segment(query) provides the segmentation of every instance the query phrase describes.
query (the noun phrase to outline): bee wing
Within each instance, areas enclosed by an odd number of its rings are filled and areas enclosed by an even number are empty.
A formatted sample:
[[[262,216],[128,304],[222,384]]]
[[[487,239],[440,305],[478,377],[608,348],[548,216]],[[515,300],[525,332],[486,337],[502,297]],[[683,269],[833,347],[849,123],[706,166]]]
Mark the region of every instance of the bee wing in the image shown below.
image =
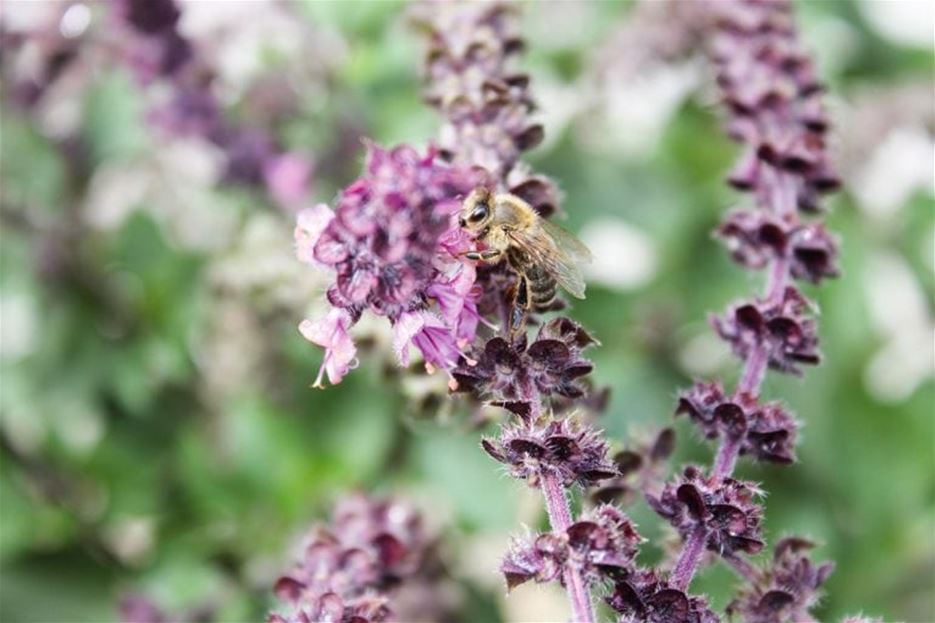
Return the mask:
[[[592,255],[589,249],[572,234],[558,225],[544,219],[538,219],[537,226],[528,231],[513,230],[510,234],[519,247],[529,254],[535,263],[543,267],[564,289],[577,298],[584,298],[585,282],[578,264],[592,261]]]

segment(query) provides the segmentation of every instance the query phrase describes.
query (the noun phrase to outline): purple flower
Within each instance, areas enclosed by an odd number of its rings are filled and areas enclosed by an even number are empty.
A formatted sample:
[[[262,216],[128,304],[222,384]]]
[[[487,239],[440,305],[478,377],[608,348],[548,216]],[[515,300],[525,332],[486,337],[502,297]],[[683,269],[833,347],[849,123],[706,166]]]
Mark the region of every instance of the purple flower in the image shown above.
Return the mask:
[[[475,175],[438,162],[433,151],[423,158],[413,149],[405,146],[387,150],[371,144],[368,148],[367,174],[342,192],[335,212],[337,217],[327,227],[315,247],[315,258],[336,270],[337,280],[329,295],[332,304],[339,307],[369,307],[374,313],[394,319],[404,312],[425,307],[425,290],[436,276],[435,257],[439,250],[439,239],[452,225],[451,219],[459,205],[459,198],[474,187]]]
[[[786,621],[814,620],[809,611],[817,602],[820,596],[819,590],[831,574],[834,568],[832,563],[813,564],[806,554],[814,545],[811,541],[797,537],[786,537],[776,544],[772,563],[763,570],[760,577],[727,607],[729,615],[737,614],[744,621],[751,623],[782,623]]]
[[[408,367],[410,345],[418,348],[428,366],[451,370],[461,358],[460,348],[473,341],[479,320],[475,300],[473,266],[461,260],[461,254],[470,248],[470,241],[452,221],[463,197],[482,177],[476,172],[441,163],[432,149],[423,157],[407,145],[388,150],[369,143],[365,175],[343,191],[332,217],[323,206],[312,212],[301,211],[296,231],[297,250],[300,260],[335,270],[335,284],[327,291],[330,304],[355,320],[364,309],[389,318],[394,327],[394,349],[401,364]],[[429,309],[432,302],[437,302],[440,314]]]
[[[441,275],[431,284],[426,289],[426,296],[436,301],[441,315],[448,327],[452,328],[459,347],[463,348],[472,342],[476,334],[477,327],[481,320],[477,307],[478,294],[475,287],[476,271],[473,265],[458,262],[454,273],[451,277]]]
[[[760,551],[764,545],[761,532],[761,508],[755,499],[763,494],[753,483],[727,478],[720,480],[706,477],[696,466],[685,467],[683,476],[667,484],[659,495],[646,495],[647,501],[654,510],[671,524],[684,538],[700,529],[706,533],[706,548],[723,556],[739,551],[754,554]]]
[[[328,526],[313,529],[301,559],[292,572],[283,576],[276,582],[275,591],[279,599],[292,605],[291,613],[270,614],[269,623],[315,623],[323,621],[338,623],[355,621],[375,623],[392,619],[388,591],[419,572],[429,545],[420,517],[411,507],[389,500],[375,500],[357,494],[338,503]]]
[[[522,421],[514,425],[504,425],[497,440],[486,438],[482,440],[483,449],[496,460],[509,466],[513,476],[526,481],[532,486],[538,486],[541,473],[555,474],[566,487],[576,482],[582,486],[588,486],[615,475],[616,470],[607,458],[608,447],[598,431],[578,418],[570,416],[546,422]]]
[[[700,597],[690,596],[679,590],[670,587],[667,581],[651,570],[638,570],[615,584],[613,592],[606,600],[609,605],[622,615],[618,623],[716,623],[721,619],[708,608],[706,600]]]
[[[839,181],[828,160],[824,137],[829,125],[820,101],[822,90],[810,58],[797,39],[789,2],[768,2],[724,2],[716,4],[716,31],[711,43],[711,56],[718,68],[718,83],[731,116],[728,125],[729,135],[747,145],[747,151],[728,180],[738,189],[755,191],[762,206],[774,204],[771,194],[775,170],[793,176],[793,204],[804,210],[816,210],[818,194],[838,189]]]
[[[568,555],[567,543],[561,535],[547,533],[538,535],[533,539],[514,539],[500,569],[504,575],[509,590],[531,580],[540,583],[544,583],[559,580],[564,570]]]
[[[509,66],[513,56],[525,47],[518,35],[512,7],[499,3],[449,3],[417,7],[413,10],[415,21],[429,33],[429,44],[425,65],[425,100],[443,115],[445,122],[440,133],[441,154],[446,160],[463,166],[483,168],[505,188],[526,200],[543,215],[552,213],[557,205],[557,193],[552,183],[544,177],[532,175],[519,161],[521,154],[540,143],[544,135],[543,127],[529,118],[535,105],[528,91],[529,76],[511,70]]]
[[[783,259],[790,263],[790,272],[793,277],[817,283],[823,278],[839,276],[839,270],[836,263],[838,250],[835,238],[829,234],[821,224],[802,224],[794,213],[781,219],[761,211],[739,210],[729,213],[716,232],[725,242],[735,260],[749,268],[763,268],[771,261]]]
[[[786,411],[780,403],[772,402],[761,405],[753,395],[741,394],[730,399],[725,396],[722,386],[718,383],[696,382],[692,388],[681,393],[676,414],[687,414],[707,439],[715,439],[726,436],[743,438],[740,449],[740,454],[750,454],[759,460],[787,464],[795,461],[795,443],[798,424],[793,416]]]
[[[582,350],[598,342],[581,327],[568,318],[557,318],[542,326],[533,342],[527,346],[526,337],[522,336],[513,345],[500,336],[488,340],[483,351],[476,356],[477,361],[462,361],[452,373],[458,384],[457,391],[468,391],[500,401],[528,402],[530,390],[542,396],[555,395],[578,399],[585,394],[577,379],[591,372],[593,365],[581,356]]]
[[[422,354],[431,373],[431,366],[447,369],[454,368],[460,355],[455,332],[432,312],[422,311],[405,312],[398,317],[393,327],[393,347],[401,366],[408,367],[410,363],[410,345],[415,346]]]
[[[624,577],[632,571],[638,545],[642,540],[634,525],[622,511],[609,505],[602,505],[585,514],[562,534],[548,533],[515,540],[501,565],[509,590],[530,580],[542,583],[560,579],[566,567],[571,566],[583,577],[593,582],[603,577],[609,578]]]
[[[796,374],[800,373],[800,364],[813,365],[819,363],[818,339],[814,320],[805,316],[805,312],[811,308],[810,302],[795,288],[787,287],[778,301],[758,301],[734,306],[723,316],[713,318],[712,323],[719,335],[731,344],[733,351],[741,358],[747,359],[753,350],[763,348],[767,354],[770,367],[779,371]]]
[[[329,382],[333,385],[338,383],[348,372],[357,365],[356,354],[356,348],[348,333],[350,327],[356,320],[347,309],[334,308],[325,317],[316,321],[304,320],[299,324],[299,330],[304,337],[311,342],[325,349],[325,353],[323,361],[313,386],[319,388],[325,387],[322,382],[323,374],[327,373]]]

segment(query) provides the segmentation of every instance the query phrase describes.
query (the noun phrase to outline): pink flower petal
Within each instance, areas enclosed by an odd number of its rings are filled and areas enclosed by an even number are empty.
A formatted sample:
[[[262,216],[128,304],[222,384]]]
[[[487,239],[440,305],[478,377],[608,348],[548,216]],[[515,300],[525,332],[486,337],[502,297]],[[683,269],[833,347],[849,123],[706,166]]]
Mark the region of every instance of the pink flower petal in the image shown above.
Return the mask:
[[[422,328],[425,322],[422,312],[408,312],[400,315],[393,327],[393,348],[397,358],[401,366],[406,367],[410,366],[410,346],[413,338]]]
[[[334,212],[325,204],[319,204],[313,207],[301,210],[298,214],[294,235],[296,255],[301,262],[316,266],[322,266],[314,257],[314,248],[325,229],[334,217]]]
[[[414,346],[420,351],[427,365],[450,369],[456,365],[461,354],[454,333],[440,318],[428,311],[402,313],[394,326],[394,349],[402,367],[410,364],[409,346]]]
[[[334,308],[323,318],[316,321],[304,320],[299,324],[299,330],[303,337],[313,343],[326,349],[325,356],[313,387],[323,387],[322,377],[326,372],[329,382],[333,385],[339,383],[349,370],[356,366],[356,349],[348,331],[353,322],[347,311],[340,308]]]

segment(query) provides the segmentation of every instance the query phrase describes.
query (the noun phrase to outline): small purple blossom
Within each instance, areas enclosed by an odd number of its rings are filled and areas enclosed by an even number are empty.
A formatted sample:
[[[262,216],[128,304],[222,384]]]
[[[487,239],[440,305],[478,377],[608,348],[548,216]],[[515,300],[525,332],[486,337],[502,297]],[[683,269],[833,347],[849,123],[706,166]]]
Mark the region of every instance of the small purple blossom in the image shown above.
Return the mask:
[[[394,327],[394,349],[401,364],[408,367],[410,345],[418,348],[428,366],[451,370],[461,358],[461,348],[472,342],[480,319],[475,305],[474,267],[460,259],[471,243],[452,221],[461,199],[481,179],[476,172],[444,164],[431,149],[424,157],[406,145],[387,150],[369,143],[365,175],[342,192],[334,212],[323,206],[300,212],[296,230],[296,250],[299,260],[335,271],[335,281],[328,291],[328,300],[335,309],[344,310],[345,317],[355,319],[365,310],[388,318]],[[348,368],[344,364],[330,382],[337,383]],[[433,301],[438,303],[439,314],[429,309]]]
[[[434,314],[424,310],[403,313],[397,319],[393,328],[393,347],[400,365],[407,368],[410,364],[410,346],[415,346],[422,354],[427,365],[447,369],[453,368],[461,355],[457,342],[457,326],[447,324]]]
[[[705,599],[701,597],[691,596],[670,586],[655,570],[638,570],[615,584],[613,591],[606,601],[616,611],[621,614],[618,623],[718,623],[720,618],[710,610]]]
[[[792,176],[793,205],[805,210],[817,210],[817,195],[838,189],[840,183],[829,162],[824,137],[829,125],[820,99],[823,92],[810,57],[797,38],[790,4],[784,1],[762,2],[730,1],[716,5],[715,30],[711,42],[711,57],[718,69],[718,82],[730,115],[727,133],[747,146],[745,153],[729,180],[737,189],[754,191],[761,205],[767,206],[776,203],[773,195],[775,170]]]
[[[630,520],[623,512],[613,506],[602,505],[586,513],[561,534],[547,533],[515,540],[501,566],[509,590],[532,579],[540,584],[561,578],[567,566],[571,566],[583,577],[592,582],[605,578],[624,577],[631,573],[638,546],[643,540]]]
[[[837,266],[837,240],[826,231],[822,224],[802,224],[794,213],[780,218],[774,217],[761,211],[738,210],[728,214],[716,232],[726,243],[734,260],[747,267],[757,269],[764,268],[771,261],[782,259],[788,262],[792,277],[818,284],[823,278],[836,277],[840,272]]]
[[[659,495],[647,495],[647,502],[657,513],[668,521],[684,538],[698,531],[704,531],[706,548],[721,555],[728,555],[734,552],[758,553],[764,546],[761,530],[761,508],[756,499],[762,495],[762,491],[753,483],[727,478],[720,480],[705,476],[697,467],[690,466],[685,468],[682,476],[667,484]]]
[[[336,282],[329,292],[329,300],[337,307],[367,309],[394,320],[405,312],[426,307],[425,290],[436,276],[435,257],[439,250],[439,239],[452,225],[452,216],[459,207],[459,198],[474,187],[475,175],[440,163],[432,151],[423,157],[411,148],[403,146],[388,150],[370,144],[365,175],[343,191],[335,210],[336,218],[328,224],[315,246],[314,257],[336,271]]]
[[[486,438],[481,442],[484,450],[496,460],[509,466],[513,477],[526,481],[531,486],[538,486],[541,475],[547,473],[555,476],[567,487],[576,482],[583,486],[590,486],[616,474],[615,466],[607,459],[608,447],[598,431],[578,418],[570,416],[546,422],[524,421],[503,427],[497,440]]]
[[[723,316],[713,318],[712,322],[719,335],[730,343],[735,354],[744,359],[749,358],[755,349],[763,349],[767,354],[769,366],[778,371],[796,374],[801,374],[801,365],[816,365],[820,360],[815,321],[804,314],[812,308],[812,304],[797,290],[790,286],[785,289],[778,301],[763,300],[735,305]]]
[[[814,564],[808,557],[807,553],[814,545],[811,541],[797,537],[787,537],[776,543],[773,558],[769,566],[761,572],[760,577],[726,608],[729,615],[737,614],[744,621],[751,623],[782,623],[786,621],[812,620],[809,610],[818,602],[820,595],[819,590],[834,570],[834,563]]]
[[[420,516],[409,506],[389,500],[373,500],[360,494],[343,500],[337,506],[328,527],[320,526],[312,531],[302,557],[294,569],[276,582],[275,595],[292,607],[286,614],[274,613],[266,620],[270,623],[290,623],[345,622],[376,623],[392,620],[388,592],[404,580],[418,573],[429,545]]]
[[[349,334],[350,327],[356,320],[348,310],[337,308],[330,311],[325,317],[315,321],[303,320],[298,329],[304,337],[311,342],[325,349],[325,355],[320,369],[312,387],[323,388],[322,379],[326,372],[330,384],[336,384],[353,368],[357,366],[356,353],[356,348]]]
[[[581,356],[583,350],[598,342],[581,327],[568,318],[557,318],[542,326],[533,342],[527,345],[525,335],[512,344],[502,337],[491,338],[486,344],[483,351],[475,355],[476,361],[462,361],[452,373],[458,384],[457,391],[468,391],[500,401],[529,401],[528,395],[531,390],[542,396],[554,395],[578,399],[585,394],[579,379],[592,371],[593,365]]]
[[[754,396],[744,393],[732,398],[726,396],[720,383],[708,383],[698,382],[689,389],[681,393],[676,414],[686,414],[696,425],[706,439],[715,439],[726,436],[742,438],[740,454],[749,454],[759,460],[787,464],[795,461],[795,443],[798,424],[793,416],[778,402],[772,402],[761,405]]]
[[[481,167],[495,178],[503,188],[524,199],[544,216],[552,213],[557,205],[557,193],[553,184],[546,178],[532,174],[520,160],[522,152],[534,148],[544,137],[543,127],[529,118],[535,106],[529,91],[529,76],[511,68],[512,61],[526,46],[516,30],[515,8],[503,3],[453,3],[419,6],[413,10],[414,21],[427,32],[429,44],[425,65],[425,100],[445,118],[439,140],[442,156],[453,163],[471,167]]]

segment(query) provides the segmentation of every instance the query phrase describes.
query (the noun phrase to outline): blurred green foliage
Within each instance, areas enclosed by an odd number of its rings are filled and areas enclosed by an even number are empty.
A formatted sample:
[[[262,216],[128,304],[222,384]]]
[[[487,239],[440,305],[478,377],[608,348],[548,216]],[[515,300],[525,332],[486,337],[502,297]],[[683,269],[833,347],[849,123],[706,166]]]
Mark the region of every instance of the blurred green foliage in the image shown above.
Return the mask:
[[[202,345],[218,322],[225,297],[210,281],[211,267],[232,248],[192,249],[180,245],[145,203],[115,229],[92,229],[81,221],[89,180],[99,168],[142,157],[159,147],[144,123],[144,101],[127,74],[113,67],[97,74],[84,98],[80,136],[86,169],[77,171],[33,118],[4,102],[2,125],[3,234],[0,249],[4,332],[23,332],[29,348],[0,360],[3,445],[0,463],[0,619],[7,621],[112,621],[119,592],[141,588],[175,611],[202,603],[217,605],[222,621],[260,620],[266,613],[270,580],[291,561],[291,548],[307,525],[325,515],[333,497],[350,488],[408,493],[433,502],[455,558],[479,535],[504,535],[519,530],[517,489],[478,448],[478,434],[460,416],[437,422],[423,419],[377,353],[364,352],[361,366],[340,385],[322,392],[308,388],[321,356],[294,331],[304,309],[264,304],[264,289],[231,295],[257,320],[253,326],[265,352],[260,377],[217,398],[208,391]],[[823,543],[817,555],[838,563],[819,616],[826,621],[860,611],[897,621],[933,619],[935,487],[933,447],[935,389],[930,376],[904,400],[885,402],[868,391],[866,366],[883,345],[868,312],[867,265],[880,251],[896,254],[911,266],[932,317],[932,196],[916,194],[884,229],[874,225],[846,192],[830,201],[829,226],[844,238],[843,278],[817,290],[825,363],[801,379],[768,377],[765,395],[787,401],[805,422],[799,463],[789,468],[740,466],[741,475],[761,481],[768,492],[766,530],[770,539],[796,531]],[[532,166],[561,183],[571,230],[598,216],[620,218],[648,235],[659,254],[656,272],[646,284],[623,292],[595,286],[572,313],[603,341],[593,353],[596,381],[614,387],[604,427],[617,442],[671,421],[675,391],[690,382],[679,355],[689,341],[707,333],[706,316],[760,285],[732,262],[709,235],[725,208],[739,200],[722,179],[737,151],[721,133],[715,108],[702,97],[689,100],[674,114],[651,153],[637,159],[596,150],[579,136],[576,122],[554,129],[548,146],[533,153]],[[301,7],[308,20],[343,37],[347,52],[321,101],[305,102],[280,137],[288,145],[341,154],[342,127],[385,143],[427,143],[438,123],[418,98],[419,39],[406,34],[398,2],[308,2]],[[829,24],[848,29],[850,54],[826,76],[836,97],[845,100],[860,87],[931,77],[932,52],[897,46],[876,34],[853,3],[801,3],[803,30],[819,56],[841,53],[825,40],[808,37]],[[580,30],[555,43],[531,41],[527,65],[536,80],[574,90],[589,65],[588,47],[626,17],[622,6],[597,2],[581,12]],[[283,249],[291,247],[289,220],[248,190],[221,188],[213,191],[229,208],[239,232],[260,215],[281,223]],[[361,150],[324,166],[315,183],[316,198],[327,201],[356,174]],[[502,590],[490,567],[490,581],[465,580],[471,604],[466,620],[490,619]],[[696,584],[723,606],[734,578],[721,569],[704,574]],[[680,460],[708,461],[711,452],[679,421]],[[641,503],[633,514],[650,537],[662,532]],[[732,381],[738,366],[727,358],[710,373]],[[533,32],[543,32],[544,19],[532,4],[525,21]]]

